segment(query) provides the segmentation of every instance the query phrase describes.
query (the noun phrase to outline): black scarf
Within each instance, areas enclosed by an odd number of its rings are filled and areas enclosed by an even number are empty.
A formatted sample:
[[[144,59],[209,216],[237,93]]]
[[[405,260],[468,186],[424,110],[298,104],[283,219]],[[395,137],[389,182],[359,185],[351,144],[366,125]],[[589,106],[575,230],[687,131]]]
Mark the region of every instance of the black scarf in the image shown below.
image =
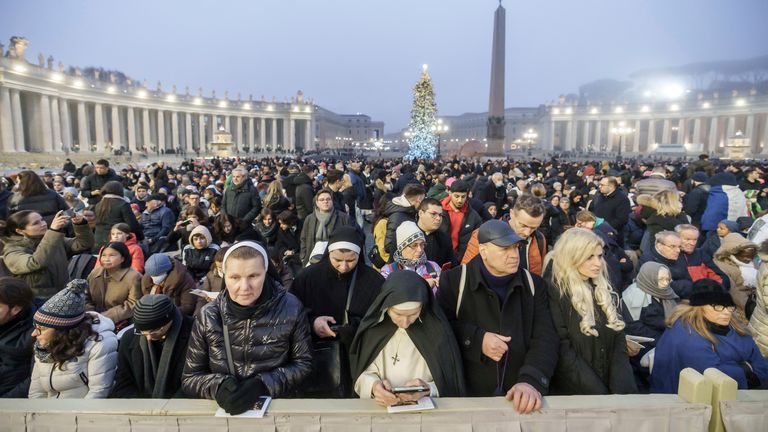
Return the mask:
[[[405,270],[390,274],[381,291],[368,310],[359,327],[350,349],[350,364],[354,382],[374,360],[395,333],[397,327],[386,314],[388,308],[405,302],[416,301],[421,302],[422,310],[419,319],[409,326],[406,332],[424,359],[432,375],[441,397],[456,397],[465,395],[463,367],[461,355],[451,327],[437,303],[432,296],[431,290],[426,281],[413,271]]]
[[[165,394],[171,359],[182,325],[182,318],[180,310],[176,309],[172,324],[168,331],[166,338],[163,342],[161,351],[157,345],[161,342],[148,342],[145,336],[140,336],[139,345],[142,352],[144,373],[144,390],[145,394],[151,394],[153,399],[163,399],[171,396]],[[159,359],[156,357],[159,350],[161,354]]]

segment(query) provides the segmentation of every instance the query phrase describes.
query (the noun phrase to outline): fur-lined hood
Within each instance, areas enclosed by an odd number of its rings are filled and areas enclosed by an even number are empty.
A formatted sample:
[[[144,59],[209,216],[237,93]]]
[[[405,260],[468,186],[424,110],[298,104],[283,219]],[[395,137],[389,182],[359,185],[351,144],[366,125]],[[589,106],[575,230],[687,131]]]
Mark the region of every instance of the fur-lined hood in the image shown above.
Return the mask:
[[[759,248],[756,244],[748,240],[739,233],[731,233],[724,237],[721,245],[715,253],[715,258],[719,260],[728,260],[730,256],[734,255],[749,247]]]

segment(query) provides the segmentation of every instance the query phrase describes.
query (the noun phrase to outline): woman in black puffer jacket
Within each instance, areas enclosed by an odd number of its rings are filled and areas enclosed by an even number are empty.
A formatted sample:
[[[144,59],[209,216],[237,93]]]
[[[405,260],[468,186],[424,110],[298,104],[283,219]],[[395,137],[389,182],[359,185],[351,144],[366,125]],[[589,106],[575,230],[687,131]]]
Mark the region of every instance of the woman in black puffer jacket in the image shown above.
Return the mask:
[[[310,333],[306,312],[298,299],[284,290],[273,274],[268,273],[268,256],[263,247],[254,242],[246,241],[232,245],[225,255],[222,265],[226,289],[216,299],[202,308],[192,330],[182,380],[182,387],[185,393],[193,397],[213,399],[230,414],[239,414],[253,407],[259,396],[283,397],[291,394],[310,373],[312,360]],[[227,352],[224,335],[225,330],[229,336],[231,352]]]
[[[50,225],[57,212],[69,210],[69,207],[63,197],[51,189],[49,189],[38,175],[33,171],[28,170],[19,172],[17,191],[14,193],[9,202],[9,214],[24,210],[31,210],[41,215],[48,225]]]

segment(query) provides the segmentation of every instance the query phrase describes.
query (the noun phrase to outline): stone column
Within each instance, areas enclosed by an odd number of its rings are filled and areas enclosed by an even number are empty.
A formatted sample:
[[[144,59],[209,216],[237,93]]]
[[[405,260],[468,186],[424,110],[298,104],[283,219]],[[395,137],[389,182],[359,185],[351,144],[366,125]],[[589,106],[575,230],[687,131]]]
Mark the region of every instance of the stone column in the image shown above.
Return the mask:
[[[62,146],[63,146],[61,134],[61,123],[59,105],[59,100],[56,96],[51,99],[51,112],[52,134],[52,139],[53,151],[58,153],[62,151]]]
[[[585,151],[589,148],[590,130],[590,125],[591,121],[589,120],[585,120],[584,122],[583,120],[582,141],[582,150]]]
[[[266,119],[262,116],[259,120],[260,122],[260,126],[259,130],[260,134],[260,148],[263,149],[266,147]]]
[[[671,131],[670,120],[666,118],[663,122],[662,140],[661,144],[670,144],[671,140]]]
[[[681,145],[685,144],[686,130],[686,120],[682,118],[678,120],[678,125],[677,144],[681,144]]]
[[[9,89],[6,87],[0,87],[0,147],[3,153],[13,153],[15,149],[14,137],[13,118],[11,106],[11,98]]]
[[[71,118],[70,114],[68,101],[64,99],[61,99],[59,104],[60,108],[61,132],[62,138],[62,142],[67,153],[70,151],[72,143]]]
[[[192,120],[192,113],[184,113],[185,119],[185,146],[186,152],[190,153],[194,153],[193,141]]]
[[[614,142],[616,141],[614,135],[610,132],[613,127],[613,121],[609,120],[607,125],[606,132],[606,152],[610,152],[614,151]]]
[[[96,153],[100,155],[104,154],[105,148],[105,141],[104,126],[103,109],[102,105],[96,102],[95,107],[95,113],[94,117],[95,129],[96,149]]]
[[[159,155],[160,150],[166,150],[165,131],[164,112],[158,109],[157,128],[157,137],[158,143],[157,142],[158,152]]]
[[[111,107],[112,139],[113,150],[118,150],[122,148],[122,142],[119,111],[119,107],[113,104]]]
[[[236,135],[236,148],[240,150],[244,147],[243,139],[242,126],[243,126],[242,121],[242,117],[236,117],[235,119]]]
[[[229,115],[225,115],[224,118],[224,127],[230,134],[232,133],[230,121],[230,117]]]
[[[198,114],[198,149],[201,154],[206,153],[206,147],[205,122],[205,114]]]
[[[278,136],[277,131],[277,120],[276,118],[272,118],[271,120],[270,118],[271,124],[271,144],[274,151],[277,147],[278,142],[277,137]]]
[[[641,125],[641,121],[636,119],[634,127],[635,132],[633,134],[633,141],[632,152],[636,154],[640,152],[640,141]]]
[[[175,153],[181,149],[180,143],[179,130],[178,111],[171,111],[171,122],[172,148]]]
[[[143,148],[145,153],[150,151],[151,145],[151,126],[149,110],[145,108],[146,109],[142,109],[142,130]]]
[[[549,120],[547,134],[548,139],[545,145],[542,146],[542,150],[551,151],[554,149],[555,129],[555,120]]]
[[[256,152],[257,147],[256,146],[255,142],[254,119],[253,117],[249,117],[248,120],[248,143],[250,148],[252,152]]]
[[[295,128],[296,126],[295,119],[291,118],[284,122],[284,129],[287,129],[287,135],[284,131],[284,140],[288,140],[284,145],[286,150],[294,150],[296,146],[295,145]]]
[[[709,133],[709,152],[719,152],[718,127],[718,117],[711,117],[711,123]]]
[[[51,121],[50,100],[49,95],[41,94],[39,103],[40,125],[40,135],[37,135],[41,138],[40,143],[42,152],[49,153],[53,152],[52,132]]]
[[[735,123],[736,119],[735,116],[731,116],[728,120],[727,127],[727,133],[725,139],[727,140],[734,136],[736,131],[735,130]]]
[[[13,127],[15,147],[16,152],[26,152],[24,134],[22,113],[20,99],[20,94],[18,90],[10,90],[11,101],[11,105],[13,121]]]
[[[135,117],[134,108],[129,106],[127,109],[127,132],[128,150],[131,152],[137,152],[136,132]]]
[[[761,149],[763,153],[768,153],[768,115],[766,115],[764,124],[763,133],[762,139],[760,145],[762,145]]]
[[[307,119],[305,122],[305,138],[304,143],[305,147],[304,150],[310,150],[314,149],[314,141],[312,137],[311,119]]]
[[[651,119],[649,122],[648,134],[646,151],[650,153],[655,150],[653,147],[656,143],[656,135],[655,120]]]
[[[595,133],[595,139],[594,146],[593,150],[598,151],[602,150],[601,149],[602,128],[602,124],[601,120],[597,120],[596,124]]]
[[[755,150],[755,142],[757,141],[754,136],[755,132],[755,118],[754,114],[750,114],[747,118],[745,131],[744,135],[749,141],[750,152],[755,153],[754,148]]]
[[[89,131],[87,115],[87,111],[84,102],[79,101],[77,105],[78,129],[78,140],[80,151],[80,153],[91,153]]]
[[[572,149],[572,140],[574,133],[573,127],[574,123],[572,119],[567,122],[566,131],[566,136],[564,142],[564,150],[567,151],[571,151]]]
[[[694,144],[702,144],[701,133],[701,118],[697,117],[694,121],[693,131],[693,135],[692,139]]]

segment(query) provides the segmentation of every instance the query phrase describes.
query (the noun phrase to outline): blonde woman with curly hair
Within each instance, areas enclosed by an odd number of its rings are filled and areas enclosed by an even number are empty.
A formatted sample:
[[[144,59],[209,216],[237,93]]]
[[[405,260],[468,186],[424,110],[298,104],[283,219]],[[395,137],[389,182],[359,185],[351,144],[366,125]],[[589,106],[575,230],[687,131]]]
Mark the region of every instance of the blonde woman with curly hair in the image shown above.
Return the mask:
[[[551,384],[551,394],[608,394],[637,393],[637,388],[627,354],[627,346],[624,330],[625,325],[617,306],[620,300],[610,285],[607,266],[603,258],[604,242],[590,230],[574,227],[563,234],[545,260],[544,279],[549,282],[549,298],[552,317],[560,339],[559,361]]]
[[[646,226],[646,231],[641,242],[641,250],[645,251],[650,249],[653,245],[655,235],[659,232],[667,230],[673,230],[677,225],[690,223],[690,219],[683,210],[681,196],[677,190],[664,189],[653,195],[638,195],[636,202],[642,206],[641,217],[645,222]]]

